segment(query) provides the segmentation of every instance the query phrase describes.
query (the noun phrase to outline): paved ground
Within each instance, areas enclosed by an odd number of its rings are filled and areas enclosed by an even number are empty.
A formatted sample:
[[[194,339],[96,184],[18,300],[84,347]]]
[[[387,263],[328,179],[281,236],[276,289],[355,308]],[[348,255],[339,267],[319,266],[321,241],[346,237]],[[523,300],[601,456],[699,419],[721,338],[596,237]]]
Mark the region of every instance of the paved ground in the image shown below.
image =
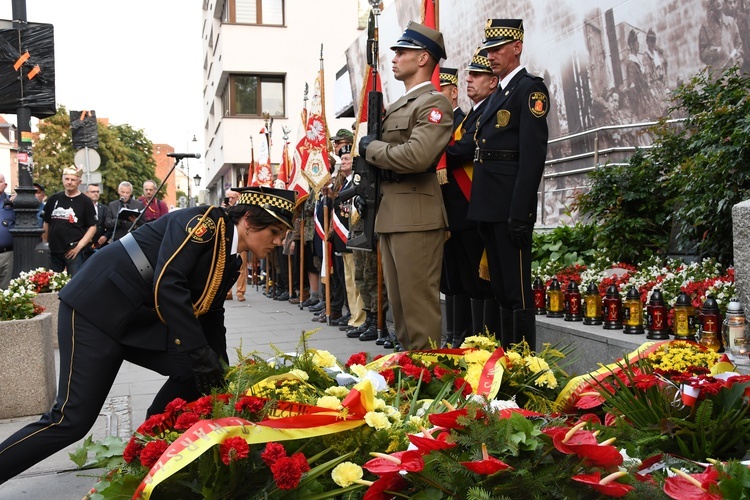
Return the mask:
[[[226,323],[230,360],[236,360],[235,348],[240,347],[244,354],[255,350],[270,356],[274,353],[271,344],[283,352],[296,352],[302,332],[319,328],[311,338],[310,347],[331,351],[340,361],[345,362],[352,353],[366,351],[374,355],[387,352],[372,342],[361,342],[357,339],[349,339],[336,327],[311,322],[312,313],[285,302],[273,301],[253,289],[248,291],[246,302],[226,301]],[[17,477],[0,486],[0,499],[35,499],[80,500],[95,483],[95,471],[71,471],[75,466],[67,455],[79,445],[75,444],[41,462]],[[96,440],[108,434],[130,435],[131,429],[137,427],[144,420],[145,412],[153,397],[164,381],[165,377],[125,362],[110,393],[110,397],[92,432]],[[39,418],[33,416],[17,419],[0,420],[0,442],[28,422]]]

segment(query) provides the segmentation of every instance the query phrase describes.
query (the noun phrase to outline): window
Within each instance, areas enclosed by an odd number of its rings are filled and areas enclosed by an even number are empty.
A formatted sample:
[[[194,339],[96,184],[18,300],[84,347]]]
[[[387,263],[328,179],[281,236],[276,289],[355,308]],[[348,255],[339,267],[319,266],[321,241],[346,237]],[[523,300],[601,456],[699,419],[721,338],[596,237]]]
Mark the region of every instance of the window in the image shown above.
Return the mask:
[[[274,75],[230,75],[228,82],[223,94],[224,116],[261,116],[263,112],[267,112],[274,117],[285,117],[284,88],[284,76]]]
[[[284,0],[225,0],[223,15],[223,21],[228,23],[274,25],[284,26]]]

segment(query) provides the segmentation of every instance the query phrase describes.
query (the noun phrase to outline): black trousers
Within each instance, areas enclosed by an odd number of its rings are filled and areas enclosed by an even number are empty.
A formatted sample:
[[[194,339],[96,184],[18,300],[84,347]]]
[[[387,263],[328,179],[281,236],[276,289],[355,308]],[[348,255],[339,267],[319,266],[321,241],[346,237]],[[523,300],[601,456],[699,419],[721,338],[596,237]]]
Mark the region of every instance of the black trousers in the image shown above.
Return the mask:
[[[502,309],[528,309],[533,307],[533,294],[531,288],[531,246],[520,248],[512,245],[507,235],[508,223],[479,222],[479,231],[486,245],[491,284],[496,297]]]
[[[473,299],[488,299],[494,297],[490,282],[479,277],[479,266],[485,245],[476,226],[467,229],[457,230],[451,230],[451,236],[445,243],[444,248],[440,291],[447,295],[458,295],[466,293]]]
[[[200,397],[193,379],[190,359],[170,342],[167,351],[153,351],[122,345],[97,328],[65,303],[61,301],[58,319],[58,334],[60,358],[60,372],[57,396],[53,407],[37,421],[22,428],[0,444],[0,482],[10,479],[63,448],[85,437],[95,422],[124,360],[155,371],[170,377],[156,396],[148,411],[149,415],[161,413],[169,402],[178,397],[191,401]],[[226,353],[219,354],[226,358]]]

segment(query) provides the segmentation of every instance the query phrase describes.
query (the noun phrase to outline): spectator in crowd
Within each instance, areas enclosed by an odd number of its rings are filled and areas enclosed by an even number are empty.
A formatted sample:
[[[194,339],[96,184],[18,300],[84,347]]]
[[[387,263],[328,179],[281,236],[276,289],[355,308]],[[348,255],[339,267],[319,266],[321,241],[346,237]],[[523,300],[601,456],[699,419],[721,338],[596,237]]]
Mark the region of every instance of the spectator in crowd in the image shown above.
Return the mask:
[[[96,230],[96,212],[91,200],[80,192],[79,187],[81,180],[81,171],[74,166],[70,166],[63,170],[62,181],[65,190],[51,195],[45,204],[43,241],[48,242],[49,246],[52,270],[58,272],[66,270],[73,277],[80,269],[84,262],[83,251],[91,242]]]
[[[35,189],[35,196],[39,203],[38,211],[37,216],[39,227],[43,227],[43,217],[44,209],[46,198],[45,187],[37,182],[35,182],[32,184]]]
[[[113,241],[120,239],[129,232],[133,224],[137,220],[137,215],[131,215],[125,218],[120,218],[120,211],[125,209],[141,212],[144,207],[141,202],[132,198],[133,188],[132,184],[128,181],[124,181],[119,184],[118,189],[119,200],[116,200],[109,203],[106,224],[107,229],[113,232],[110,240]]]
[[[92,254],[108,243],[108,236],[105,224],[108,210],[107,207],[99,202],[101,187],[97,184],[89,184],[86,189],[85,195],[90,198],[95,208],[96,226],[96,231],[92,239],[91,244],[84,249],[84,261],[88,259]]]
[[[155,181],[149,179],[143,183],[143,195],[137,199],[144,207],[145,212],[142,218],[145,224],[157,219],[169,213],[169,210],[165,202],[156,198],[157,185]]]
[[[6,194],[7,183],[4,175],[0,172],[0,290],[6,289],[12,276],[13,270],[13,237],[9,230],[15,226],[15,214],[10,194]]]

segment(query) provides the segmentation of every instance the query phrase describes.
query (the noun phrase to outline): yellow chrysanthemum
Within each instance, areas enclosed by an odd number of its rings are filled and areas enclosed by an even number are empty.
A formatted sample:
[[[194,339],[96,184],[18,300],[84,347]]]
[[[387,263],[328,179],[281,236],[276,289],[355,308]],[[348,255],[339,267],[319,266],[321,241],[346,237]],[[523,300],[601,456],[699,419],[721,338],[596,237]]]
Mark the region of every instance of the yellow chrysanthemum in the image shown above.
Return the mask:
[[[477,347],[475,348],[494,350],[498,345],[495,339],[485,336],[478,335],[466,337],[460,347],[462,348]]]
[[[507,352],[506,353],[506,357],[509,364],[515,364],[521,361],[522,358],[520,354],[514,351],[509,351]]]
[[[294,376],[303,381],[307,381],[309,378],[308,374],[304,371],[299,369],[291,369],[289,373]]]
[[[489,351],[478,349],[478,350],[467,352],[464,356],[465,361],[468,363],[472,363],[483,364],[490,358],[491,354]]]
[[[373,401],[373,406],[374,410],[378,410],[382,411],[386,408],[386,404],[384,400],[376,397]]]
[[[317,399],[316,406],[337,410],[342,407],[341,402],[337,397],[333,396],[324,396]]]
[[[547,362],[543,359],[535,356],[526,356],[524,359],[525,364],[533,373],[537,373],[541,371],[549,370],[549,366]]]
[[[335,356],[328,351],[324,350],[316,350],[313,355],[312,361],[316,365],[323,368],[328,368],[336,366],[337,360]]]
[[[351,372],[355,374],[357,377],[361,378],[366,374],[367,370],[363,365],[358,364],[354,364],[349,367]]]
[[[357,464],[350,462],[343,462],[335,467],[332,471],[331,474],[333,481],[339,486],[343,488],[350,486],[356,481],[361,480],[363,476],[363,469]]]
[[[347,396],[350,391],[351,390],[343,386],[333,386],[328,388],[324,391],[326,395],[334,396],[340,399],[342,399]]]
[[[367,412],[364,419],[368,426],[375,428],[377,430],[387,429],[391,427],[391,423],[388,418],[384,413],[378,412]]]
[[[479,387],[479,382],[483,369],[483,367],[479,365],[474,364],[469,366],[466,372],[465,380],[473,387]]]
[[[539,387],[545,386],[551,389],[557,388],[558,383],[553,373],[549,370],[547,370],[534,381],[534,384]]]

